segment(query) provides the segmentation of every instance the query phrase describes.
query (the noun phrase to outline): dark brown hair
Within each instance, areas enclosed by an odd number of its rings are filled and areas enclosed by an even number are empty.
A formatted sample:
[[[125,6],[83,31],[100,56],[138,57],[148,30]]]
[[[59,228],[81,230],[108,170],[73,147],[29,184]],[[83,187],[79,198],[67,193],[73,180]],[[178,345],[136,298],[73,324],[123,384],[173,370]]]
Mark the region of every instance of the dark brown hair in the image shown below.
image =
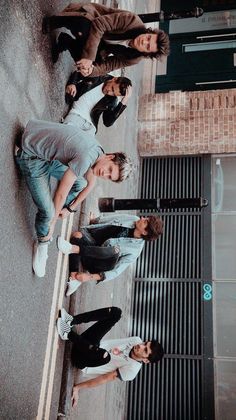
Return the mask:
[[[151,353],[148,357],[148,359],[151,363],[155,363],[159,361],[163,358],[164,354],[164,350],[160,343],[156,340],[152,340],[151,343],[150,347],[151,349]]]
[[[122,96],[125,96],[127,89],[130,86],[132,86],[132,84],[131,80],[126,77],[118,77],[116,78],[116,82],[119,86],[119,89]]]
[[[155,215],[152,215],[148,217],[148,225],[146,229],[147,231],[147,235],[143,235],[142,238],[147,241],[156,240],[163,232],[163,222],[159,217]]]

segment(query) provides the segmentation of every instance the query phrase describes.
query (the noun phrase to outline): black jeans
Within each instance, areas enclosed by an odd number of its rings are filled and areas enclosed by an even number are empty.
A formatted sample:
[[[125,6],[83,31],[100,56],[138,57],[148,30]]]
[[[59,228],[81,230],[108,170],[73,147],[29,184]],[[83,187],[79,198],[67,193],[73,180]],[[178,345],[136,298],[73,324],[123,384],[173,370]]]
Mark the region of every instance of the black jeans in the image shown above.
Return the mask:
[[[73,342],[73,346],[71,356],[72,364],[76,367],[82,369],[86,367],[91,367],[100,366],[106,364],[110,361],[110,355],[103,349],[99,347],[100,342],[104,335],[118,322],[121,317],[122,312],[120,308],[116,307],[107,307],[77,315],[73,317],[72,325],[76,325],[85,322],[98,321],[80,335],[72,331],[68,334],[68,338]]]
[[[69,50],[70,53],[75,62],[80,59],[84,46],[89,34],[91,25],[91,21],[84,17],[76,16],[50,16],[49,19],[51,29],[55,29],[63,27],[69,29],[76,39],[73,38],[68,34],[63,33],[63,37],[59,38],[59,42],[61,48],[62,46],[64,50]]]
[[[80,231],[82,234],[82,238],[76,238],[72,237],[70,241],[73,245],[77,245],[80,246],[80,254],[69,254],[69,272],[79,272],[79,264],[81,260],[83,268],[87,270],[91,273],[98,273],[106,271],[112,270],[116,264],[119,258],[119,252],[118,248],[110,246],[103,246],[97,245],[95,240],[86,228],[81,228]]]

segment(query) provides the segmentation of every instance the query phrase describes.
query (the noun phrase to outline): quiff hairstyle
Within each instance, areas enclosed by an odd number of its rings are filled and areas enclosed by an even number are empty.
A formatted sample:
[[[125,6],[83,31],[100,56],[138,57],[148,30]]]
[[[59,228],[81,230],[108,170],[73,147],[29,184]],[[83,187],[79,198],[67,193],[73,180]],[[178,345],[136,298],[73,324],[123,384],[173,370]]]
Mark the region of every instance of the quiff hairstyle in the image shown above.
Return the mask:
[[[141,52],[135,49],[136,48],[122,49],[122,53],[125,57],[130,58],[144,57],[160,59],[164,56],[168,56],[170,53],[170,43],[168,34],[162,30],[143,27],[127,31],[123,34],[121,39],[134,39],[140,35],[147,34],[154,34],[158,35],[157,40],[157,51],[148,53],[146,52]]]
[[[147,33],[153,34],[157,34],[158,35],[157,40],[157,52],[149,53],[147,55],[148,57],[153,58],[159,59],[163,56],[168,56],[170,53],[169,38],[168,34],[163,31],[163,30],[147,28]]]
[[[114,157],[112,160],[115,164],[119,166],[119,176],[118,180],[115,181],[113,181],[118,183],[123,181],[129,177],[133,170],[133,167],[132,162],[127,156],[124,152],[116,152],[112,153],[108,153],[114,155]]]
[[[151,353],[148,357],[148,359],[151,363],[155,363],[159,361],[163,358],[164,354],[164,350],[160,343],[156,340],[152,340],[151,343],[150,347],[151,349]]]

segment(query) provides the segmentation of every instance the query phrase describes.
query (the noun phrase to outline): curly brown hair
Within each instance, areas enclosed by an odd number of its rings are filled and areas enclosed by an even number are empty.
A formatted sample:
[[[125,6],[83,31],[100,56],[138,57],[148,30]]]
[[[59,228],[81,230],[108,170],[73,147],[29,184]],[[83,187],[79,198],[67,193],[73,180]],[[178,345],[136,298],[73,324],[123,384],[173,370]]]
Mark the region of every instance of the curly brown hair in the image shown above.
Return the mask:
[[[148,217],[148,225],[146,229],[147,230],[147,234],[142,236],[144,240],[149,241],[155,240],[159,238],[159,236],[161,236],[163,232],[163,222],[160,217],[159,217],[155,215],[152,215]]]

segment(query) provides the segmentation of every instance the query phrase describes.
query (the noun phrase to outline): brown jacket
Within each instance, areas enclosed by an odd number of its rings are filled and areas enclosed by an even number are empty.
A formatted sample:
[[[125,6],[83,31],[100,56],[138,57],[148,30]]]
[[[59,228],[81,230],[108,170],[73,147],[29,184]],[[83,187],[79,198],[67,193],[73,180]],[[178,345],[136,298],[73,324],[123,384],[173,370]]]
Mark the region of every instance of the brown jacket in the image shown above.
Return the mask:
[[[100,4],[90,3],[70,3],[63,11],[60,15],[73,16],[82,16],[88,19],[92,22],[89,36],[84,47],[81,58],[86,58],[94,61],[94,70],[90,76],[98,76],[119,68],[130,66],[139,62],[144,56],[138,56],[130,58],[120,52],[114,53],[114,55],[105,57],[102,62],[95,62],[100,42],[109,39],[114,39],[114,35],[119,40],[119,34],[122,35],[128,31],[138,29],[142,31],[146,29],[141,19],[133,13],[128,11],[106,7]],[[122,39],[125,39],[123,35]],[[120,49],[122,52],[122,47]]]

